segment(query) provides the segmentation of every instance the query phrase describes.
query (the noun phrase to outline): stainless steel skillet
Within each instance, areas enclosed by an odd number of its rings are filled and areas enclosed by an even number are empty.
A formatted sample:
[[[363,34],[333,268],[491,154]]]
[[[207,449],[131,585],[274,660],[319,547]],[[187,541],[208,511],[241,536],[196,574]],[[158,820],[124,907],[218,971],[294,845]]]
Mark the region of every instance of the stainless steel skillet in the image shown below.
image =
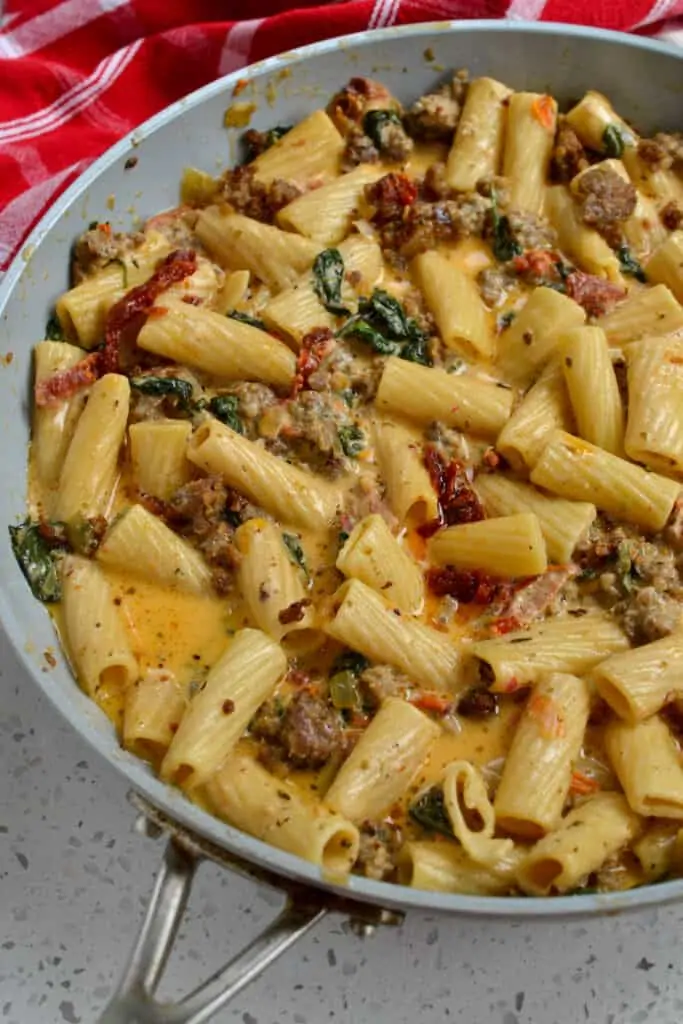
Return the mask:
[[[373,32],[320,43],[264,62],[215,82],[164,111],[116,145],[76,182],[41,221],[0,286],[0,354],[13,353],[13,360],[0,368],[0,429],[3,435],[0,522],[10,524],[24,512],[31,346],[43,336],[47,312],[67,283],[69,245],[92,219],[109,219],[117,229],[130,227],[133,215],[143,217],[175,205],[182,167],[193,163],[211,171],[233,159],[237,136],[223,127],[223,117],[239,77],[251,83],[239,98],[258,104],[251,123],[257,129],[295,121],[326,101],[330,94],[353,74],[378,76],[404,101],[425,93],[448,68],[467,66],[474,75],[490,74],[516,87],[550,91],[562,101],[578,98],[588,87],[607,93],[619,111],[644,130],[681,127],[683,56],[665,45],[617,34],[564,26],[474,21],[421,25]],[[470,897],[425,892],[354,877],[345,886],[323,876],[317,867],[266,845],[219,822],[156,779],[144,764],[121,750],[106,717],[78,690],[60,654],[53,668],[43,654],[56,645],[49,617],[32,597],[13,558],[6,533],[0,543],[0,619],[29,675],[76,730],[127,778],[148,830],[171,834],[145,924],[121,986],[103,1020],[107,1024],[201,1024],[328,911],[343,912],[362,927],[400,919],[400,912],[411,909],[504,917],[561,917],[624,911],[672,901],[683,897],[683,879],[623,893],[537,900]],[[175,936],[196,866],[206,856],[281,887],[289,898],[282,915],[236,960],[180,1003],[161,1006],[153,995]],[[134,167],[125,169],[130,156],[138,157]]]

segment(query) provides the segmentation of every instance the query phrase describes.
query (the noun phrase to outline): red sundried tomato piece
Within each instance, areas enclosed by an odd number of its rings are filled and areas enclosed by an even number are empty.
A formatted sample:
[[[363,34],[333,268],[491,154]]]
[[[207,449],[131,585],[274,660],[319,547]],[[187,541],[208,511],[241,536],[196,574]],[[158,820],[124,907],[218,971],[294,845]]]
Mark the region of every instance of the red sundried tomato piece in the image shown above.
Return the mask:
[[[489,605],[497,595],[501,585],[499,580],[481,571],[460,571],[451,566],[447,566],[443,568],[430,568],[427,573],[427,583],[430,590],[437,596],[450,596],[464,604]]]
[[[376,182],[366,187],[365,193],[368,200],[376,209],[375,219],[381,223],[393,220],[400,216],[404,208],[412,205],[417,197],[417,187],[414,181],[405,174],[392,172],[381,178]]]
[[[567,295],[583,307],[589,316],[598,317],[610,311],[616,303],[626,295],[626,290],[622,287],[595,275],[587,274],[580,271],[573,271],[566,279],[566,289]]]
[[[485,518],[483,506],[467,478],[464,466],[456,460],[446,463],[435,448],[429,447],[425,450],[424,461],[439,501],[441,525],[452,525],[478,521]],[[431,524],[425,524],[425,528],[429,529]]]
[[[50,377],[36,384],[34,392],[35,403],[39,407],[54,405],[67,399],[81,389],[94,383],[102,373],[102,352],[93,352],[70,368],[56,373]]]
[[[119,371],[119,353],[123,332],[140,316],[148,314],[157,298],[170,286],[183,280],[194,273],[197,267],[196,253],[192,250],[174,250],[162,261],[153,274],[146,282],[130,290],[112,307],[107,316],[105,328],[105,346],[102,356],[102,373],[115,372]]]
[[[336,341],[333,332],[328,328],[315,328],[306,334],[302,340],[302,346],[297,359],[297,370],[290,397],[294,398],[301,391],[306,389],[311,375],[316,372],[324,358],[329,354],[336,345]]]

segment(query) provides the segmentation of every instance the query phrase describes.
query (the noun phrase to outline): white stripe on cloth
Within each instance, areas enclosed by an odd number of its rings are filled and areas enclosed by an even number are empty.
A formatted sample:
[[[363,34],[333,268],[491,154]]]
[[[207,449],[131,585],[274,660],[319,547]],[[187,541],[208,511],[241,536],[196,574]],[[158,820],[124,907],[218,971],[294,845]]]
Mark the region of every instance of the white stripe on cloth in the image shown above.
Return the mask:
[[[384,16],[382,22],[382,26],[386,27],[392,25],[395,21],[400,8],[400,0],[389,0],[389,1],[385,9]]]
[[[656,0],[648,14],[637,23],[634,28],[640,27],[665,19],[667,15],[673,11],[678,5],[679,0]]]
[[[376,0],[368,22],[368,29],[373,29],[381,27],[384,23],[383,17],[384,15],[385,9],[391,5],[392,0]]]
[[[508,20],[536,21],[540,19],[546,4],[546,0],[512,0],[505,16]]]
[[[135,42],[104,59],[97,67],[92,74],[63,95],[51,105],[31,115],[10,121],[0,126],[0,142],[26,140],[56,129],[82,111],[109,88],[131,62],[144,41],[136,40]]]
[[[14,31],[0,35],[0,57],[14,59],[28,55],[53,43],[104,14],[126,5],[129,0],[65,0],[50,9],[17,27]]]
[[[219,61],[218,73],[223,76],[248,64],[251,51],[251,44],[258,29],[265,19],[253,19],[236,23],[227,32]]]
[[[0,266],[4,268],[21,244],[30,226],[68,179],[83,170],[90,161],[83,159],[29,189],[10,202],[0,214]]]

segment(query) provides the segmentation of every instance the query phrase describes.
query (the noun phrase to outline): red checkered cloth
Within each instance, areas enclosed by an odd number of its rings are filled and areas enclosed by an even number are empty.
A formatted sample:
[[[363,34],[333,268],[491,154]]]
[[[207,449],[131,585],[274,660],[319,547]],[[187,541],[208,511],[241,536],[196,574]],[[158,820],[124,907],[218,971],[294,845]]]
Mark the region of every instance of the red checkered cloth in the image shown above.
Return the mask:
[[[459,18],[497,18],[569,22],[628,31],[661,24],[683,14],[683,0],[350,0],[325,6],[301,0],[295,10],[284,0],[155,0],[10,0],[9,9],[0,18],[0,272],[4,270],[33,225],[58,194],[108,147],[133,128],[175,100],[218,77],[264,57],[324,38],[391,25]],[[240,18],[247,6],[250,18]]]

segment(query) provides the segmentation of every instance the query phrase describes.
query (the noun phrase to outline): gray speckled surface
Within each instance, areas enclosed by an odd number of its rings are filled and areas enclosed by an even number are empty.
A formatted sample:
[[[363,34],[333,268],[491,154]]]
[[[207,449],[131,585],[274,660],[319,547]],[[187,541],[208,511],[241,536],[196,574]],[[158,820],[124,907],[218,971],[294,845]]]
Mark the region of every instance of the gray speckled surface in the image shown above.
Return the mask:
[[[400,930],[382,930],[366,941],[349,934],[340,918],[323,923],[217,1018],[225,1024],[413,1024],[580,1024],[678,1024],[683,1018],[683,960],[677,949],[683,925],[683,905],[641,915],[582,922],[530,924],[467,921],[412,915]],[[4,1024],[92,1024],[125,960],[161,852],[160,844],[130,832],[135,815],[126,800],[125,784],[61,722],[23,673],[0,635],[0,1021]],[[172,996],[192,986],[276,913],[278,902],[273,893],[212,867],[204,867],[195,886],[188,916],[162,990]]]

